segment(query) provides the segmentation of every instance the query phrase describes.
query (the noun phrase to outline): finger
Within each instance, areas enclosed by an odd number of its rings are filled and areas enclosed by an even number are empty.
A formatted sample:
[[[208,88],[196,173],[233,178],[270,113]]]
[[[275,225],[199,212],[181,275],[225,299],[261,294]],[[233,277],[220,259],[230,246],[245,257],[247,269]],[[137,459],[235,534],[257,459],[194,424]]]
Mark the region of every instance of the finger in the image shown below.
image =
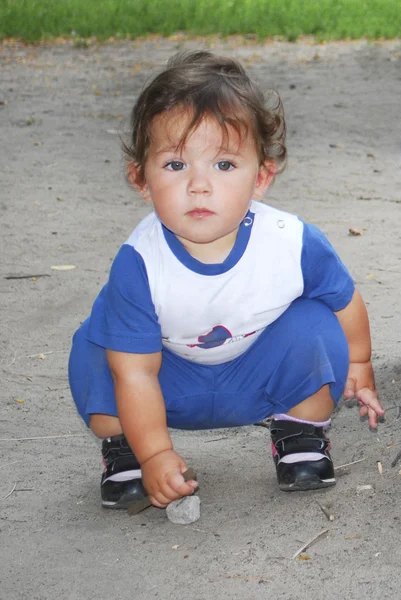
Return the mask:
[[[163,504],[157,501],[154,496],[149,496],[149,499],[153,506],[157,507],[158,508],[166,508],[167,504]]]
[[[193,493],[194,489],[198,488],[198,482],[194,480],[185,481],[183,475],[180,473],[173,473],[168,477],[167,481],[171,489],[181,496],[189,495]]]
[[[199,487],[199,483],[195,480],[189,480],[185,482],[185,486],[181,486],[180,489],[180,495],[189,495],[193,494],[195,490]]]
[[[378,415],[384,415],[384,410],[381,405],[378,399],[376,392],[368,388],[364,388],[359,390],[356,395],[359,403],[364,405],[371,409]]]
[[[171,501],[178,499],[180,495],[175,493],[169,488],[166,489],[166,486],[163,486],[161,489],[154,493],[153,497],[158,504],[162,507],[166,507]]]
[[[376,430],[377,429],[378,421],[378,416],[376,412],[372,409],[369,409],[368,412],[368,421],[370,429]]]
[[[177,486],[171,484],[171,479],[169,478],[161,483],[160,488],[157,494],[155,494],[155,498],[162,504],[167,504],[184,496],[193,493],[193,489],[190,485],[187,491],[185,481],[183,486]]]
[[[363,421],[364,420],[368,417],[368,407],[362,404],[360,407],[359,411],[360,417]]]
[[[356,390],[355,385],[355,380],[351,378],[347,378],[347,379],[344,390],[344,396],[347,398],[353,398],[355,395]]]

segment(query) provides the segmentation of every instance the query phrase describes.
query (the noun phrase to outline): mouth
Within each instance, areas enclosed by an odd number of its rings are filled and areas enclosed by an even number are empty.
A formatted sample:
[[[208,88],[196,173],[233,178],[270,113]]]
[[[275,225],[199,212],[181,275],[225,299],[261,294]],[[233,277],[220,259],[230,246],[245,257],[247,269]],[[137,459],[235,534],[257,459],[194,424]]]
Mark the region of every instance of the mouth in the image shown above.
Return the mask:
[[[203,219],[211,216],[215,214],[215,213],[207,209],[203,208],[196,208],[186,213],[188,217],[189,216],[195,219]]]

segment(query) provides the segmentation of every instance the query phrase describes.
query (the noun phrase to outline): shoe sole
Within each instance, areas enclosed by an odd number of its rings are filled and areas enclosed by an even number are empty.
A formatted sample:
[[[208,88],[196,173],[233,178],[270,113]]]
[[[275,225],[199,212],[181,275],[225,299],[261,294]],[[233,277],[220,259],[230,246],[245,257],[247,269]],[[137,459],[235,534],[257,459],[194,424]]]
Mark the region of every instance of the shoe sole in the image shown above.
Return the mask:
[[[132,505],[132,501],[130,502],[125,502],[121,501],[114,503],[115,502],[102,501],[101,506],[106,509],[124,510],[128,509],[129,506]]]
[[[299,478],[294,482],[290,484],[279,484],[279,490],[290,492],[295,491],[307,491],[327,488],[336,485],[336,480],[332,479],[322,480],[317,477],[310,477],[306,478]]]
[[[144,496],[142,499],[137,497],[133,499],[131,495],[123,495],[118,502],[114,502],[103,500],[101,502],[101,506],[106,509],[122,510],[126,510],[134,504],[141,502],[146,498]]]

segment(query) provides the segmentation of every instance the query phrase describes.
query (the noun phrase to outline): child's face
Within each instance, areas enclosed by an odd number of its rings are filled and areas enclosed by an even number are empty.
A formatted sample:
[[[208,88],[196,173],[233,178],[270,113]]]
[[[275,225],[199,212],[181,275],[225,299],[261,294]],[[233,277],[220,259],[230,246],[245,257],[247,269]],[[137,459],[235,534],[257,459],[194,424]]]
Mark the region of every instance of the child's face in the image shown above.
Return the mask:
[[[155,118],[151,127],[151,140],[144,173],[146,182],[141,191],[145,199],[151,201],[158,216],[164,225],[178,237],[189,252],[201,257],[203,249],[209,256],[214,244],[220,253],[229,253],[235,241],[237,231],[249,208],[252,199],[260,199],[274,175],[274,170],[260,165],[254,142],[251,136],[240,138],[232,128],[225,140],[221,128],[213,119],[205,118],[188,137],[184,146],[178,149],[181,136],[191,116],[182,111],[171,114],[164,114]]]

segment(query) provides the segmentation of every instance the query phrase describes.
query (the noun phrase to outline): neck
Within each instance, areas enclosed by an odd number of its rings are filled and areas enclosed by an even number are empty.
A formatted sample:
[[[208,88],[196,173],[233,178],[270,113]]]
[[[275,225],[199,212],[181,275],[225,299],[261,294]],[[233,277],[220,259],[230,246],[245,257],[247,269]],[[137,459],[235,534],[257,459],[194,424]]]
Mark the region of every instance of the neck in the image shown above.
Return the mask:
[[[237,236],[238,228],[223,238],[204,244],[192,242],[183,238],[178,238],[182,243],[184,247],[191,256],[197,260],[205,264],[218,264],[224,262],[229,255],[234,245]]]

